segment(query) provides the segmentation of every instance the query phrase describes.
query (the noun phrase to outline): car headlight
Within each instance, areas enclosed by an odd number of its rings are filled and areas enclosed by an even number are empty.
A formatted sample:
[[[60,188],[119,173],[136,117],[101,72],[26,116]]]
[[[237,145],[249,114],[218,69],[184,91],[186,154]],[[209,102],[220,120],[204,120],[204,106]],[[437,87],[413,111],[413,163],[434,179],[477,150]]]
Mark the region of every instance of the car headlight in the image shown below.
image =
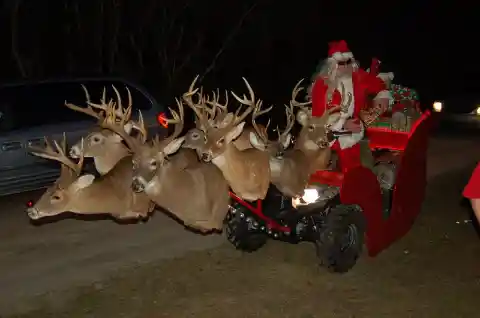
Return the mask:
[[[441,112],[443,107],[443,103],[438,101],[437,101],[433,103],[433,110],[436,112]]]
[[[479,105],[476,109],[476,115],[479,115],[480,117],[480,107]]]

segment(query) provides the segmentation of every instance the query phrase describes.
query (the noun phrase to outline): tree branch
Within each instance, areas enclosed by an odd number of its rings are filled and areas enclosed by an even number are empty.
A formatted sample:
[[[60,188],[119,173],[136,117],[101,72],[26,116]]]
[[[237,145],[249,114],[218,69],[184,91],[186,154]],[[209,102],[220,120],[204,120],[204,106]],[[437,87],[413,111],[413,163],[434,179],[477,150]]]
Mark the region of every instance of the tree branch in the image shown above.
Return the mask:
[[[178,74],[190,61],[194,55],[196,55],[199,50],[204,42],[205,38],[202,36],[203,37],[198,37],[197,43],[194,49],[190,51],[190,53],[184,58],[182,62],[176,69],[176,73]]]
[[[253,3],[247,11],[243,14],[238,22],[229,34],[224,42],[223,42],[221,47],[212,60],[210,64],[199,79],[199,82],[209,73],[212,71],[215,66],[218,59],[223,53],[227,46],[231,41],[237,34],[241,28],[245,19],[251,14],[256,7],[258,3]]]
[[[139,65],[142,70],[144,69],[144,64],[142,50],[140,49],[138,44],[133,33],[129,35],[130,44],[131,44],[133,49],[137,56],[137,60]]]

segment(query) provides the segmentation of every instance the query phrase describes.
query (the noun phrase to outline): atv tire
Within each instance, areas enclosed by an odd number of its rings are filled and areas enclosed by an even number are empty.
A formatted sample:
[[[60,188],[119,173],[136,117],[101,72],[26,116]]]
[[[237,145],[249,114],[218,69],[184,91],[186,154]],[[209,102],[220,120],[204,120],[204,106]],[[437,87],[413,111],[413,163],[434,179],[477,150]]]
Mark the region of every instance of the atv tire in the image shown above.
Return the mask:
[[[246,252],[250,253],[255,251],[259,249],[265,245],[267,241],[268,237],[266,233],[261,232],[257,230],[250,229],[248,224],[245,218],[240,217],[241,212],[237,211],[234,215],[230,214],[226,222],[225,226],[225,230],[226,236],[229,242],[237,249]]]
[[[321,265],[326,267],[329,271],[339,273],[344,273],[348,271],[356,264],[357,260],[361,254],[363,248],[366,223],[364,216],[360,208],[356,206],[346,205],[337,205],[329,211],[318,231],[316,243],[317,255],[319,257]]]

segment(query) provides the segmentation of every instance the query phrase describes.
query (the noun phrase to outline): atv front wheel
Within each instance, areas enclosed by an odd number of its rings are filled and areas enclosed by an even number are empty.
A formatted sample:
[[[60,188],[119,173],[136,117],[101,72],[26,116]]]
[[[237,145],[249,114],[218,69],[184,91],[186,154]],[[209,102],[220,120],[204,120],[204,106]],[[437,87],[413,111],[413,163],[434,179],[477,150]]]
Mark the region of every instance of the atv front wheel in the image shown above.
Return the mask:
[[[325,266],[330,272],[344,273],[352,268],[361,254],[363,248],[365,231],[365,221],[364,216],[360,208],[356,206],[342,205],[337,205],[330,210],[324,219],[323,224],[319,226],[316,243],[317,255],[320,259],[321,265]]]
[[[236,249],[241,250],[245,252],[253,252],[259,249],[265,245],[267,241],[268,237],[266,233],[261,232],[257,229],[252,229],[250,225],[242,211],[244,209],[240,208],[235,213],[229,212],[227,218],[225,226],[225,231],[228,241],[234,245]]]

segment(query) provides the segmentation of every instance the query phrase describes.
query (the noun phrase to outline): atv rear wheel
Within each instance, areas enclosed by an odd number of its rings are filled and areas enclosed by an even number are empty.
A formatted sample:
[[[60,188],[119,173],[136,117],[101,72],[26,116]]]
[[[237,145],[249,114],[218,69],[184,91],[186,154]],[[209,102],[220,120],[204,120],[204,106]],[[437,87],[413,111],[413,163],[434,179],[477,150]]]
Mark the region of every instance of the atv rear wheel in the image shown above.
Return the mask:
[[[243,213],[243,208],[239,208],[235,214],[229,211],[226,222],[225,227],[225,231],[228,241],[234,245],[236,249],[241,250],[245,252],[253,252],[259,249],[265,245],[268,238],[267,234],[262,232],[258,229],[253,229],[247,220],[246,216]]]
[[[330,210],[324,219],[323,224],[319,227],[316,242],[317,254],[322,265],[332,272],[343,273],[351,269],[355,264],[362,252],[364,242],[365,228],[365,221],[364,216],[360,208],[356,206],[344,205],[337,205]]]

